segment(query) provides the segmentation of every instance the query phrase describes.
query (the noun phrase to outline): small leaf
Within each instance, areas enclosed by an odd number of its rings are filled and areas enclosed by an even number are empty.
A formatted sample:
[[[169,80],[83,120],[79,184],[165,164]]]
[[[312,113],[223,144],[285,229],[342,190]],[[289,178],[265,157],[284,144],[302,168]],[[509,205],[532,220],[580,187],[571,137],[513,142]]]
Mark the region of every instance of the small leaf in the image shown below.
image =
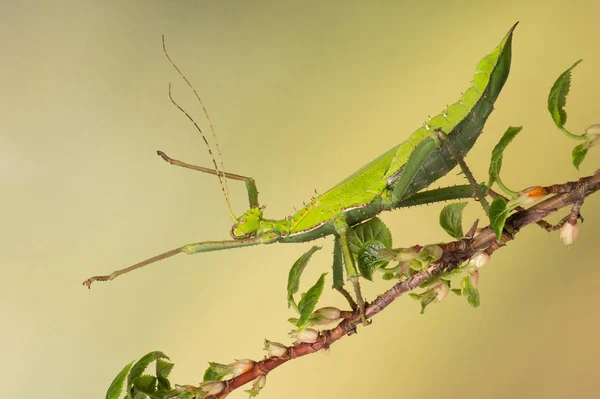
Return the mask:
[[[425,308],[436,299],[437,294],[435,292],[431,291],[426,291],[424,292],[419,294],[413,293],[409,293],[409,296],[415,299],[416,300],[420,301],[421,305],[421,310],[420,314],[424,314]]]
[[[387,272],[382,275],[383,280],[391,280],[397,278],[397,273],[395,272]]]
[[[462,296],[462,289],[454,288],[456,289],[451,289],[451,293],[452,292],[457,295],[460,296]]]
[[[132,368],[128,376],[127,381],[127,386],[131,387],[134,379],[141,376],[144,371],[151,362],[158,359],[164,358],[169,359],[163,352],[158,351],[154,351],[147,354],[140,359]]]
[[[502,233],[508,215],[507,202],[502,198],[496,198],[490,206],[489,212],[490,224],[498,239],[501,240]]]
[[[572,161],[574,166],[575,166],[577,170],[584,159],[589,149],[589,144],[586,140],[586,142],[579,145],[573,148],[572,155]]]
[[[136,389],[145,394],[150,395],[156,392],[156,384],[157,380],[155,376],[149,375],[143,375],[133,380],[133,385]]]
[[[288,296],[288,308],[292,306],[296,307],[295,301],[293,295],[298,291],[300,278],[303,271],[311,257],[317,250],[322,248],[319,246],[314,246],[301,256],[294,264],[290,270],[288,278],[288,284],[287,288]]]
[[[203,377],[203,381],[221,380],[227,375],[231,374],[233,371],[232,365],[227,365],[214,362],[209,362],[209,366],[206,370]]]
[[[364,244],[370,241],[374,241],[381,242],[385,248],[391,248],[392,244],[392,240],[391,233],[387,226],[378,218],[373,218],[366,222],[355,226],[348,230],[348,243],[351,251],[356,257]]]
[[[377,241],[371,241],[364,244],[360,250],[357,258],[358,268],[362,276],[371,281],[372,281],[373,272],[379,268],[386,266],[389,262],[389,260],[380,258],[379,251],[384,247],[382,243]]]
[[[567,116],[564,107],[566,104],[566,98],[569,92],[571,76],[571,72],[582,60],[580,59],[564,72],[563,72],[555,82],[550,91],[548,98],[548,109],[557,127],[561,128],[566,124]]]
[[[106,395],[106,399],[118,399],[122,391],[124,382],[126,377],[133,365],[133,361],[125,366],[119,373],[112,382],[107,391]]]
[[[502,165],[503,155],[504,151],[510,143],[522,129],[521,125],[517,127],[511,125],[506,131],[503,136],[493,150],[489,170],[489,178],[488,187],[491,187],[494,182],[498,179]]]
[[[480,300],[479,293],[476,287],[471,282],[470,276],[466,276],[461,282],[462,294],[467,297],[468,303],[477,308],[480,304]]]
[[[323,291],[326,273],[323,273],[318,280],[302,297],[298,305],[298,309],[300,316],[297,325],[300,328],[304,327],[306,323],[311,315]]]
[[[158,381],[158,391],[162,392],[163,394],[168,392],[171,390],[171,386],[168,377],[171,372],[173,368],[174,364],[159,358],[156,362],[156,374]]]
[[[333,267],[333,288],[336,289],[342,288],[344,284],[343,273],[343,263],[342,252],[340,244],[339,237],[336,235],[334,243],[333,264],[332,269]]]
[[[456,239],[460,239],[464,237],[462,226],[462,213],[467,204],[466,201],[462,203],[456,203],[445,206],[442,210],[440,214],[440,224],[443,229],[451,236]]]

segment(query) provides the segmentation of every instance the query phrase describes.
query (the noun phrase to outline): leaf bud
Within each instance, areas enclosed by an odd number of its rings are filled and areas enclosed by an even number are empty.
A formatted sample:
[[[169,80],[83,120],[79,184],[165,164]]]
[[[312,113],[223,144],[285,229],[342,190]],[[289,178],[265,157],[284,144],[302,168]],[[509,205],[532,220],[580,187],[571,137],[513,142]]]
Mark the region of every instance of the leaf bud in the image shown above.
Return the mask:
[[[229,365],[232,367],[232,373],[233,377],[236,377],[242,374],[243,374],[249,370],[253,367],[255,363],[253,360],[247,359],[242,359],[237,361]]]
[[[341,315],[340,309],[333,307],[324,307],[315,311],[313,314],[316,317],[317,321],[314,325],[328,324],[336,321],[340,319]]]
[[[544,197],[548,194],[547,190],[541,186],[532,186],[521,191],[518,196],[518,205],[525,206],[530,204]]]
[[[265,338],[264,346],[264,350],[267,351],[267,355],[270,357],[280,357],[284,355],[287,351],[287,347],[281,343],[270,341],[266,339]]]
[[[491,258],[488,254],[483,251],[480,251],[472,255],[470,259],[470,263],[477,267],[477,269],[478,269],[484,266],[488,263]]]
[[[216,395],[222,391],[224,387],[224,383],[222,381],[214,380],[209,380],[200,383],[200,387],[205,393],[206,391],[206,396]]]
[[[577,221],[572,225],[568,220],[560,229],[560,237],[564,245],[568,247],[571,246],[577,237],[579,232],[579,226]]]
[[[290,334],[290,336],[297,339],[297,342],[306,343],[312,343],[316,342],[319,336],[319,332],[317,330],[310,328],[306,328],[301,331],[297,332],[299,331],[293,330]]]

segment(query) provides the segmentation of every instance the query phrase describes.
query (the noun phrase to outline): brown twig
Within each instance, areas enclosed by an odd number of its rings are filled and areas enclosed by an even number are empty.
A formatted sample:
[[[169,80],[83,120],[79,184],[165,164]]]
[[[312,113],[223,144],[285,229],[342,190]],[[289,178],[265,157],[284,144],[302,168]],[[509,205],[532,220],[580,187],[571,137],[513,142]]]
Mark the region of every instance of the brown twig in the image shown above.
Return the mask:
[[[489,255],[513,239],[523,227],[535,223],[565,207],[572,205],[576,207],[577,214],[584,198],[600,190],[600,169],[594,175],[582,178],[577,181],[554,185],[549,187],[549,191],[555,195],[528,209],[523,209],[513,214],[507,219],[501,242],[497,240],[494,231],[488,226],[480,231],[475,237],[447,243],[441,245],[444,251],[442,258],[431,264],[428,270],[417,272],[406,280],[398,283],[380,295],[365,307],[365,314],[369,319],[383,310],[401,295],[418,287],[434,276],[446,271],[450,271],[467,260],[477,251],[485,250]],[[286,353],[279,357],[272,357],[256,362],[251,369],[236,377],[226,381],[223,389],[220,393],[206,397],[206,399],[221,399],[226,397],[229,393],[262,375],[266,375],[276,368],[289,361],[327,348],[343,337],[354,333],[362,320],[358,311],[352,312],[343,312],[343,320],[333,329],[321,331],[318,340],[313,343],[301,343],[288,347]]]

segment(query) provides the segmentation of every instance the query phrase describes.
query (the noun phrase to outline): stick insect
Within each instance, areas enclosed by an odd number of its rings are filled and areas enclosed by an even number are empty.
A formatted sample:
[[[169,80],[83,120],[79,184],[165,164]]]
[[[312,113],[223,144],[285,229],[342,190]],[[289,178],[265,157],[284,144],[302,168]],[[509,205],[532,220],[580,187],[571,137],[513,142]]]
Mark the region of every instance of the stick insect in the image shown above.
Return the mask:
[[[216,148],[220,161],[218,165],[210,145],[198,124],[173,98],[169,87],[169,95],[172,102],[191,122],[200,133],[209,149],[214,169],[204,168],[176,160],[159,151],[159,155],[170,164],[216,175],[220,183],[233,223],[230,240],[206,241],[184,245],[107,275],[91,277],[82,283],[89,288],[94,281],[109,281],[121,275],[180,253],[192,254],[265,244],[306,242],[330,235],[335,235],[334,252],[341,255],[348,280],[352,281],[358,305],[363,314],[364,305],[358,281],[359,275],[348,242],[348,230],[354,226],[375,217],[380,212],[406,206],[472,196],[473,192],[470,186],[451,187],[419,192],[454,168],[458,162],[446,146],[442,145],[438,135],[442,132],[463,157],[471,149],[481,132],[507,79],[510,69],[512,36],[516,23],[493,51],[485,56],[477,65],[471,85],[457,101],[435,116],[409,136],[407,140],[387,151],[367,164],[325,193],[314,198],[304,207],[284,219],[269,219],[263,216],[264,206],[259,205],[257,188],[253,178],[225,172],[218,144]],[[237,218],[231,208],[227,184],[228,179],[245,181],[250,208]],[[214,130],[206,109],[194,88],[168,55],[163,41],[163,48],[168,59],[196,96],[202,107],[215,140]]]

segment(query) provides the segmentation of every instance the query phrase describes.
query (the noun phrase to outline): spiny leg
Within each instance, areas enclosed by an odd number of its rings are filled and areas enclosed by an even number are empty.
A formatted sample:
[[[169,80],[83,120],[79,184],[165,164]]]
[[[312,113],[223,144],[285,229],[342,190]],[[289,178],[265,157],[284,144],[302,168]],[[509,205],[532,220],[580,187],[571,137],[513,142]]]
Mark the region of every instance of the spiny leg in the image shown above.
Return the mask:
[[[340,244],[340,238],[336,234],[334,243],[333,264],[333,288],[339,292],[348,302],[352,310],[356,311],[358,306],[348,291],[344,288],[343,267],[343,259],[342,250]]]
[[[485,199],[485,195],[482,191],[479,185],[476,181],[474,177],[460,153],[453,143],[449,140],[447,135],[440,129],[435,129],[438,138],[442,144],[442,145],[446,147],[454,160],[458,163],[470,184],[473,188],[474,193],[476,197],[479,201],[485,212],[487,215],[489,212],[489,205]]]
[[[232,248],[250,246],[260,244],[263,242],[258,238],[250,238],[252,239],[234,240],[210,241],[188,244],[183,246],[145,260],[123,269],[117,270],[108,275],[90,277],[82,283],[91,289],[91,284],[95,281],[110,281],[122,275],[156,262],[166,259],[180,253],[185,253],[189,255],[202,252],[209,252],[228,249]]]
[[[338,218],[335,223],[336,235],[339,239],[339,246],[340,246],[346,268],[347,277],[351,282],[355,291],[356,299],[361,318],[362,324],[366,326],[370,324],[365,315],[365,302],[362,296],[359,280],[360,276],[356,268],[352,254],[348,243],[347,232],[348,226],[345,220],[341,218]]]
[[[244,181],[246,186],[250,207],[253,208],[259,206],[258,199],[258,193],[255,181],[253,178],[236,174],[226,172],[222,172],[218,170],[207,168],[186,163],[169,157],[163,152],[159,150],[157,153],[162,159],[169,163],[169,164],[210,174],[217,176],[223,176],[227,179],[242,181]]]

